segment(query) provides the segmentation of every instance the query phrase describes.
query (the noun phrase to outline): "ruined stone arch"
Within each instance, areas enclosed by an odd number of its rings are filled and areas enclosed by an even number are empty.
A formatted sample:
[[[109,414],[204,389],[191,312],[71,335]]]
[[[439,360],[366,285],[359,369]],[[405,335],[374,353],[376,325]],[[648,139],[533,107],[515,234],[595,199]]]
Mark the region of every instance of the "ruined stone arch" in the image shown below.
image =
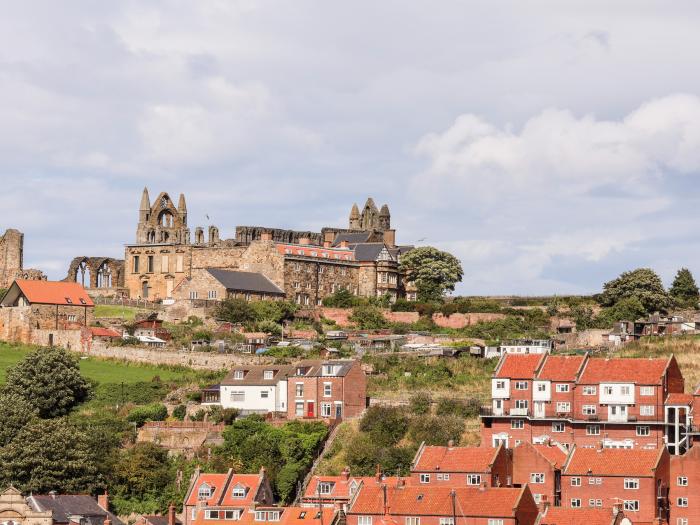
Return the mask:
[[[80,283],[86,288],[114,288],[124,286],[123,277],[124,261],[106,257],[91,257],[81,256],[73,259],[69,267],[67,277],[63,280]]]

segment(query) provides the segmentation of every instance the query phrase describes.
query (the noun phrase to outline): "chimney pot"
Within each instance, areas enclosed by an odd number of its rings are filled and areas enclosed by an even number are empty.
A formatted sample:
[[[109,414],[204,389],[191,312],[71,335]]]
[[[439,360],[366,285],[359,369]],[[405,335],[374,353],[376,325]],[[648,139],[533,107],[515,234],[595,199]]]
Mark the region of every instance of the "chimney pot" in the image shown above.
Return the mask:
[[[97,496],[97,498],[98,506],[105,510],[109,510],[109,495],[107,491],[104,492],[104,493]]]
[[[168,525],[175,525],[176,523],[176,518],[175,505],[171,504],[168,509]]]

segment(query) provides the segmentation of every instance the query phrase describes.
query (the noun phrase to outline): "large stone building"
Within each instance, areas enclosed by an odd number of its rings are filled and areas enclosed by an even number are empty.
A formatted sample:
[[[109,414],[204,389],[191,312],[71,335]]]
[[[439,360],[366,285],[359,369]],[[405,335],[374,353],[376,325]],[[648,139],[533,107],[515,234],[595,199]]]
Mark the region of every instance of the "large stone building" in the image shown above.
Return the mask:
[[[346,289],[356,295],[367,297],[389,295],[392,300],[408,295],[399,270],[399,256],[412,247],[396,245],[387,204],[378,209],[370,197],[361,212],[356,204],[352,207],[347,228],[323,228],[321,232],[305,232],[253,226],[238,226],[235,239],[221,239],[217,226],[209,226],[206,240],[203,227],[195,227],[194,236],[190,235],[185,197],[181,194],[176,205],[167,193],[160,193],[152,205],[146,188],[141,199],[135,243],[126,245],[122,284],[130,297],[157,300],[180,299],[203,300],[219,300],[232,295],[253,299],[279,297],[278,290],[283,291],[287,299],[308,306],[321,304],[322,299],[341,289]],[[248,289],[222,282],[222,270],[239,273],[226,275],[234,282],[247,284]],[[261,274],[259,279],[249,274]],[[262,286],[256,289],[254,282]]]
[[[24,234],[15,229],[8,229],[0,238],[0,289],[5,289],[9,287],[15,279],[27,279],[36,280],[47,279],[40,270],[32,269],[24,269],[23,264],[23,250]]]

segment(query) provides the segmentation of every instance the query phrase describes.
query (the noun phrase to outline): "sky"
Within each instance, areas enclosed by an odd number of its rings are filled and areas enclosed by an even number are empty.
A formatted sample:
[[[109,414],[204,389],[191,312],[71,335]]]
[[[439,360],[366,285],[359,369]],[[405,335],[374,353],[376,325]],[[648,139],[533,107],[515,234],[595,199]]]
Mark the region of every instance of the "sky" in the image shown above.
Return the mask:
[[[27,0],[4,3],[0,26],[0,229],[17,228],[25,233],[25,266],[43,269],[51,278],[63,278],[73,256],[123,256],[125,243],[134,241],[141,191],[147,185],[153,199],[160,191],[186,194],[190,226],[217,224],[224,238],[233,237],[236,224],[305,229],[345,225],[352,202],[362,205],[368,196],[390,207],[399,244],[430,244],[459,256],[465,272],[457,293],[473,295],[592,293],[624,270],[652,266],[668,285],[679,267],[688,267],[700,277],[700,55],[700,6],[697,2],[597,1],[367,1],[339,2],[300,0],[61,2]]]

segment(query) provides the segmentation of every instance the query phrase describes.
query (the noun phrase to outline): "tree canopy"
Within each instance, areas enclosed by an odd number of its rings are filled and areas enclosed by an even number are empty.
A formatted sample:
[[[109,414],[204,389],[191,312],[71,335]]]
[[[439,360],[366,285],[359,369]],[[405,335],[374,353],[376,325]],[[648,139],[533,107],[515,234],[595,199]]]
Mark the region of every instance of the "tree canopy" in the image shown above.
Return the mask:
[[[462,280],[463,270],[460,261],[448,252],[441,251],[433,247],[421,247],[412,250],[401,256],[400,263],[401,270],[405,273],[407,281],[414,283],[417,289],[418,299],[422,301],[439,301],[447,291],[453,291],[456,284]]]
[[[651,268],[641,268],[622,273],[619,277],[604,284],[602,293],[600,297],[601,303],[605,306],[613,306],[623,299],[637,298],[647,314],[656,311],[665,311],[670,305],[670,299],[663,286],[661,279]]]
[[[689,304],[697,303],[699,296],[699,289],[691,272],[686,268],[681,268],[677,273],[670,289],[669,288],[669,293],[677,302]]]
[[[4,393],[21,397],[29,404],[36,408],[42,418],[52,418],[67,414],[73,407],[87,399],[90,394],[90,384],[81,376],[77,359],[72,356],[63,348],[53,348],[42,348],[29,354],[21,361],[7,371],[6,385],[3,389]]]

